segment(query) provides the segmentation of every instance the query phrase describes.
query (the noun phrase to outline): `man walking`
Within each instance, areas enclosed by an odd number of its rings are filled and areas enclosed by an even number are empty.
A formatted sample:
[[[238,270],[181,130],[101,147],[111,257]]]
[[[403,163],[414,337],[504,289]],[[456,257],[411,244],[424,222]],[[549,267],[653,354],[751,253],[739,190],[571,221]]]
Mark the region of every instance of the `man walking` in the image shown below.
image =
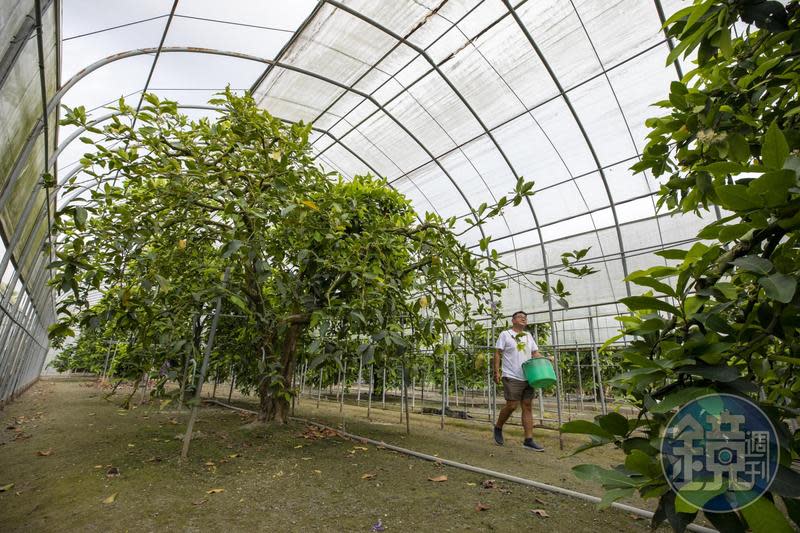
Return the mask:
[[[522,447],[534,451],[544,451],[543,447],[534,442],[532,436],[533,424],[532,407],[533,389],[526,380],[522,368],[522,364],[532,357],[544,357],[538,350],[538,346],[530,333],[525,330],[527,323],[527,314],[523,311],[518,311],[512,315],[512,329],[502,331],[497,341],[494,359],[494,381],[499,384],[502,380],[504,391],[505,405],[499,414],[494,429],[494,439],[498,445],[504,445],[502,430],[504,424],[520,403],[522,407],[522,421],[525,438]],[[502,374],[501,371],[501,355],[502,357]]]

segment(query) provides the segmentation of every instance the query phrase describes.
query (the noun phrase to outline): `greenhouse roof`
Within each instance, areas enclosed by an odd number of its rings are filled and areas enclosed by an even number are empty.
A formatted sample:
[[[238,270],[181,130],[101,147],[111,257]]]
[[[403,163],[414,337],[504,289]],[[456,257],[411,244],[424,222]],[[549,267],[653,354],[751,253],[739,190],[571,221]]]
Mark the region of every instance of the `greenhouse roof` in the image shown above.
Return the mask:
[[[464,237],[474,247],[486,235],[514,270],[507,276],[502,309],[509,314],[521,307],[535,314],[534,322],[556,317],[563,329],[562,342],[588,342],[588,317],[596,318],[604,334],[615,330],[616,300],[638,290],[623,281],[627,273],[662,261],[652,252],[692,240],[703,221],[699,218],[656,215],[657,180],[630,170],[645,145],[645,119],[659,113],[652,104],[667,95],[670,83],[690,68],[681,62],[665,65],[671,46],[661,22],[678,8],[678,0],[524,0],[516,2],[490,0],[270,1],[155,0],[132,2],[13,0],[0,16],[3,51],[0,66],[1,182],[0,219],[5,246],[4,281],[25,288],[41,326],[52,322],[53,312],[40,245],[46,235],[47,208],[39,177],[47,165],[56,167],[58,180],[78,171],[85,146],[77,140],[59,148],[75,131],[57,127],[57,104],[84,105],[94,119],[109,113],[102,109],[122,96],[134,106],[146,91],[180,103],[191,118],[215,114],[206,102],[227,85],[237,91],[251,90],[260,106],[285,121],[313,123],[313,149],[320,164],[347,177],[368,172],[386,177],[391,185],[411,199],[418,211],[463,217],[511,190],[519,177],[535,182],[536,195]],[[532,289],[533,282],[561,262],[561,253],[591,247],[585,262],[600,270],[596,275],[569,282],[570,308],[550,307]],[[41,8],[41,25],[37,27],[36,6]]]

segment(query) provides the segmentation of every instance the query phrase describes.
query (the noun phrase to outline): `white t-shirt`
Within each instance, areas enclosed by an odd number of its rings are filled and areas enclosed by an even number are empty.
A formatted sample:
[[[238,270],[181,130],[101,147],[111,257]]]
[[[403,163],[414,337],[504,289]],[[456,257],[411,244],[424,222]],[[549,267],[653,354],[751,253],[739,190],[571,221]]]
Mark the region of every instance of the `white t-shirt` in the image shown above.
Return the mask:
[[[512,329],[501,332],[496,343],[496,348],[502,352],[502,377],[506,377],[525,381],[525,377],[522,369],[522,364],[526,361],[531,358],[533,352],[538,351],[538,347],[531,334],[527,332],[522,331],[517,339],[517,333]],[[519,345],[523,348],[521,351]]]

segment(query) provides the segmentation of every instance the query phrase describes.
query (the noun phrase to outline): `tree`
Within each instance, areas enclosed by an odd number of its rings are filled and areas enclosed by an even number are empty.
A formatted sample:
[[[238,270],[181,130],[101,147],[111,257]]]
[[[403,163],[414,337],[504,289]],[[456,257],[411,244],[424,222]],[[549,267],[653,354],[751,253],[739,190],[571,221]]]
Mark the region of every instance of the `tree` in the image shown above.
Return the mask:
[[[672,263],[631,274],[627,280],[651,292],[622,299],[633,315],[619,317],[623,333],[636,339],[617,353],[624,371],[612,381],[640,411],[636,420],[627,420],[615,412],[597,419],[597,424],[571,422],[563,426],[564,432],[589,433],[592,440],[581,449],[613,443],[626,453],[626,463],[611,471],[589,464],[575,468],[578,475],[600,481],[607,489],[604,504],[637,491],[645,498],[660,498],[653,526],[667,519],[676,531],[682,531],[698,512],[671,493],[659,465],[659,451],[649,439],[660,437],[671,415],[679,405],[710,392],[722,392],[751,398],[767,413],[780,435],[781,457],[776,482],[757,504],[729,514],[706,513],[706,517],[721,530],[785,531],[792,528],[774,505],[780,500],[795,523],[800,525],[800,476],[788,467],[800,450],[800,436],[785,423],[800,414],[800,357],[800,296],[796,290],[800,269],[800,216],[798,103],[800,38],[798,31],[799,4],[756,0],[697,0],[671,17],[665,25],[670,36],[679,41],[666,63],[697,50],[697,67],[671,86],[668,100],[657,103],[667,115],[646,121],[651,130],[642,160],[632,168],[665,177],[658,204],[680,214],[719,208],[719,219],[702,230],[690,250],[666,250],[657,253]]]
[[[484,204],[469,218],[443,218],[430,213],[418,218],[407,199],[389,187],[384,179],[360,175],[348,182],[317,167],[309,151],[310,125],[286,124],[257,108],[253,98],[226,92],[211,102],[221,108],[219,119],[192,122],[178,112],[177,104],[148,95],[138,115],[121,99],[116,106],[117,115],[104,128],[87,128],[101,139],[81,138],[95,148],[82,159],[91,187],[88,197],[79,196],[59,212],[55,227],[60,239],[52,284],[65,295],[58,309],[63,319],[50,330],[54,338],[70,335],[71,327],[102,328],[130,345],[123,377],[133,380],[168,360],[180,360],[183,390],[190,386],[188,368],[196,362],[213,313],[211,302],[220,295],[225,302],[211,368],[232,368],[240,388],[259,392],[261,421],[286,421],[293,391],[291,386],[300,353],[311,359],[311,368],[333,359],[337,364],[353,345],[367,365],[377,352],[406,363],[405,355],[412,347],[440,345],[443,332],[470,324],[474,314],[488,314],[482,301],[498,300],[502,285],[494,277],[503,266],[485,237],[479,254],[471,251],[457,238],[533,193],[533,184],[520,179],[511,193],[491,206]],[[63,123],[86,127],[87,118],[82,108],[67,109]],[[88,307],[89,292],[101,291],[103,306]],[[76,190],[86,185],[73,182],[67,188]]]

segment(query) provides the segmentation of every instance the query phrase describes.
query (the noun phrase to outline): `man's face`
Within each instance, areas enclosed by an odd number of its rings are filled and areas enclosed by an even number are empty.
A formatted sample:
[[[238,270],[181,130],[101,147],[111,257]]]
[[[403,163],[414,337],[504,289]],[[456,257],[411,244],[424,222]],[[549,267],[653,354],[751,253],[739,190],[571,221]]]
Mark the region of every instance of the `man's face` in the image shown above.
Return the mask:
[[[527,325],[527,315],[526,315],[522,313],[518,313],[512,317],[512,325],[518,326],[522,326],[523,327]]]

